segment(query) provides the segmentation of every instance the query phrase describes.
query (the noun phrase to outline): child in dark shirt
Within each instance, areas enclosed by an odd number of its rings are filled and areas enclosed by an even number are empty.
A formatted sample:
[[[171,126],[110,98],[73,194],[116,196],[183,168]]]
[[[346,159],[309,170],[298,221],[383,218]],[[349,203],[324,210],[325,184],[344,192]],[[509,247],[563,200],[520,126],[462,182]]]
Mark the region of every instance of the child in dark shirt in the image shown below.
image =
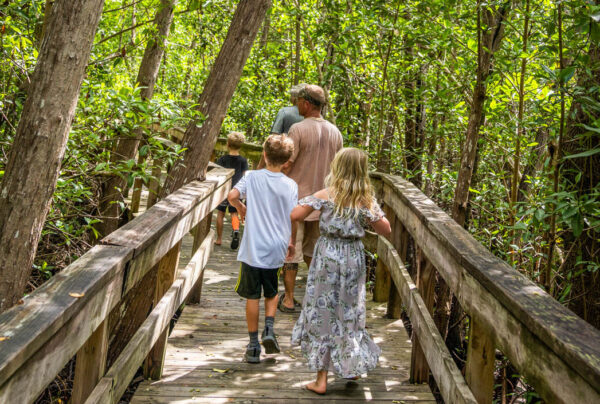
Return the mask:
[[[245,140],[244,134],[237,132],[232,132],[227,137],[227,143],[228,153],[217,160],[217,164],[223,167],[234,169],[235,172],[232,178],[232,189],[242,177],[244,173],[248,168],[247,160],[238,154]],[[239,230],[240,222],[236,208],[230,205],[226,198],[217,208],[218,211],[216,229],[217,227],[217,239],[214,244],[221,245],[222,241],[223,224],[225,213],[228,209],[231,216],[231,222],[233,230],[231,245],[231,249],[235,250],[239,245]]]

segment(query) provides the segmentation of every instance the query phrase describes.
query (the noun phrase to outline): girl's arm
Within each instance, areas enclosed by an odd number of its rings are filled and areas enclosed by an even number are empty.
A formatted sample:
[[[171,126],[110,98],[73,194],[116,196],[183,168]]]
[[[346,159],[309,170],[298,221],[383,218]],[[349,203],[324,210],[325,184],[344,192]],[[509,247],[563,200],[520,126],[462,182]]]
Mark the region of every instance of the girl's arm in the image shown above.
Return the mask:
[[[299,222],[305,219],[308,215],[314,211],[314,208],[308,205],[297,205],[292,211],[290,215],[292,222]],[[313,196],[319,199],[328,199],[328,194],[327,189],[323,189],[316,192]]]
[[[386,217],[382,217],[382,218],[374,222],[370,223],[374,231],[378,234],[385,236],[389,236],[391,233],[391,227],[389,222]]]
[[[290,245],[295,246],[298,223],[302,221],[314,210],[311,206],[305,205],[297,205],[292,211],[290,217],[292,224],[292,233],[290,241]]]
[[[289,245],[288,251],[293,257],[293,252],[295,248],[298,223],[304,220],[308,215],[314,211],[314,208],[308,205],[297,205],[292,211],[290,216],[292,224],[292,233]],[[328,199],[328,193],[326,188],[315,193],[314,196],[320,199]]]

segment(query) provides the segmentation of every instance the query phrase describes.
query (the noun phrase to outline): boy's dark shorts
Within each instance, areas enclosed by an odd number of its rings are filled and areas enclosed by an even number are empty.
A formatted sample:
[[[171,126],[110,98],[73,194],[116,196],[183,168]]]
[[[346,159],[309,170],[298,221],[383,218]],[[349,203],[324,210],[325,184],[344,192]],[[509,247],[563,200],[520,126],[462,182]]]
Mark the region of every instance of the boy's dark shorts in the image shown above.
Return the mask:
[[[267,269],[254,267],[242,262],[238,279],[235,289],[240,296],[249,299],[260,299],[261,295],[261,287],[265,298],[274,298],[278,293],[278,276],[279,268]]]
[[[217,210],[226,213],[228,209],[229,211],[230,214],[235,213],[237,213],[237,209],[229,204],[228,200],[226,198],[222,203],[217,206]]]

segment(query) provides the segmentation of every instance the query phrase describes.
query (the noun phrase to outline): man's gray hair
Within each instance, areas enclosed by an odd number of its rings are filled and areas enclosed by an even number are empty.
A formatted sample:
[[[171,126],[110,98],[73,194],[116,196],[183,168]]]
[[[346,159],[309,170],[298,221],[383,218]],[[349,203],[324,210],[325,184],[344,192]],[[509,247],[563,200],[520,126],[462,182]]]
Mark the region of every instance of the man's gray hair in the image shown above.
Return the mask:
[[[301,83],[291,87],[290,92],[290,97],[292,102],[295,102],[296,98],[297,99],[300,92],[300,91],[308,85],[307,83]]]

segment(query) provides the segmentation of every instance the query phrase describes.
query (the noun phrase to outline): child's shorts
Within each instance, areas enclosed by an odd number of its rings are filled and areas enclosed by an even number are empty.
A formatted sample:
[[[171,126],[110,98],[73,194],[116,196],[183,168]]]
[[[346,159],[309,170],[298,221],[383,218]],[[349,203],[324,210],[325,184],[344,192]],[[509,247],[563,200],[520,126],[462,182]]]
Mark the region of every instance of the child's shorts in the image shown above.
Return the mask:
[[[235,289],[240,296],[249,299],[260,299],[261,295],[261,287],[265,298],[271,298],[276,296],[278,292],[278,276],[279,268],[268,269],[253,267],[242,262],[238,279]]]
[[[226,213],[228,209],[230,214],[238,212],[237,211],[237,209],[229,204],[229,203],[227,199],[225,199],[222,203],[217,206],[217,210],[222,211],[220,212]]]

